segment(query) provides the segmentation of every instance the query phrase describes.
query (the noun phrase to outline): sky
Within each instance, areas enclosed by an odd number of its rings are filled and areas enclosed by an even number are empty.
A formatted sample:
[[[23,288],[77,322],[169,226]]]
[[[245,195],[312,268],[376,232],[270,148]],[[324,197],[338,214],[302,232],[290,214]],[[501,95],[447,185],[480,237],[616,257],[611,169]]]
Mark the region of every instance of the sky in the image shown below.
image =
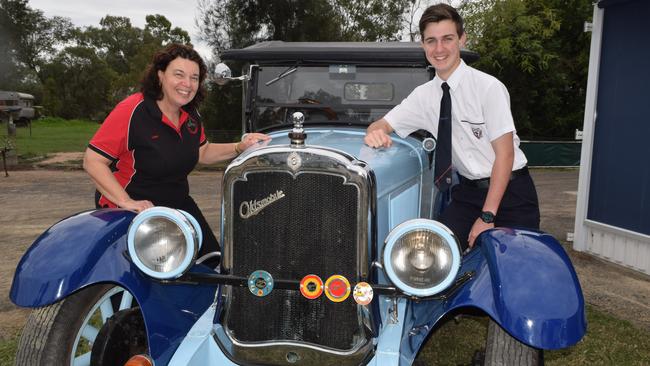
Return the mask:
[[[81,0],[29,0],[29,6],[33,9],[43,10],[44,15],[48,17],[59,16],[70,18],[73,24],[77,26],[99,26],[100,19],[107,15],[130,17],[133,26],[143,28],[145,23],[145,15],[160,14],[166,17],[172,23],[172,27],[180,27],[189,33],[192,43],[204,59],[209,58],[211,53],[206,44],[198,41],[198,30],[195,25],[195,18],[198,14],[197,0]]]

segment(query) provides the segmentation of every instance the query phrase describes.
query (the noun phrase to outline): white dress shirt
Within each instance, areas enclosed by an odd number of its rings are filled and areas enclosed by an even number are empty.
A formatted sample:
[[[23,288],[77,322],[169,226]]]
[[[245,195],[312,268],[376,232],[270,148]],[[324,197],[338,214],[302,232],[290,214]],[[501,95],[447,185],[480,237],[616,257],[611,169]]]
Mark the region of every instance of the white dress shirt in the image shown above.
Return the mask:
[[[495,77],[468,66],[462,61],[446,82],[450,87],[450,92],[452,103],[452,166],[463,176],[470,179],[478,179],[490,177],[496,155],[490,142],[509,132],[513,132],[514,156],[513,171],[522,168],[527,164],[527,159],[519,147],[520,141],[515,128],[510,108],[510,99],[506,87]],[[424,129],[437,136],[443,80],[436,75],[432,80],[418,87],[405,99],[386,114],[385,118],[399,136],[404,137],[419,129]]]

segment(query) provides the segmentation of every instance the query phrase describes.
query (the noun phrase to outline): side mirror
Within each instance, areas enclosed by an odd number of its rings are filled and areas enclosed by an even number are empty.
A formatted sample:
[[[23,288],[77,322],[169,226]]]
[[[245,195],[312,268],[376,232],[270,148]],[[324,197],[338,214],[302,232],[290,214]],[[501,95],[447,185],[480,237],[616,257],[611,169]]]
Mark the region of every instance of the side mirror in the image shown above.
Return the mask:
[[[214,76],[213,81],[217,84],[221,86],[226,85],[229,81],[234,80],[241,80],[239,81],[249,80],[249,75],[244,75],[237,77],[232,77],[232,73],[230,69],[225,63],[220,63],[215,66],[214,72]]]

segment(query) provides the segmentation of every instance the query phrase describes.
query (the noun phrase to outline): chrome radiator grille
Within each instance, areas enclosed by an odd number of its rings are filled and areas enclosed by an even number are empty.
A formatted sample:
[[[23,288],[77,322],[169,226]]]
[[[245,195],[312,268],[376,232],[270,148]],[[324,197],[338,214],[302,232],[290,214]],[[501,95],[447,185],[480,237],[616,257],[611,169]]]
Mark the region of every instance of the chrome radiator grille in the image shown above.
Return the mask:
[[[316,274],[324,280],[334,274],[344,275],[354,285],[359,279],[358,229],[358,215],[360,194],[357,186],[347,183],[345,177],[317,172],[305,172],[295,175],[287,171],[261,171],[248,173],[245,180],[236,180],[232,186],[232,245],[230,273],[246,277],[256,270],[267,270],[274,278],[298,280],[308,274]],[[351,297],[341,303],[335,303],[322,296],[314,301],[301,297],[300,291],[274,290],[265,297],[255,297],[245,288],[231,288],[226,324],[233,337],[240,342],[290,341],[305,342],[341,350],[350,350],[361,338],[357,307]]]

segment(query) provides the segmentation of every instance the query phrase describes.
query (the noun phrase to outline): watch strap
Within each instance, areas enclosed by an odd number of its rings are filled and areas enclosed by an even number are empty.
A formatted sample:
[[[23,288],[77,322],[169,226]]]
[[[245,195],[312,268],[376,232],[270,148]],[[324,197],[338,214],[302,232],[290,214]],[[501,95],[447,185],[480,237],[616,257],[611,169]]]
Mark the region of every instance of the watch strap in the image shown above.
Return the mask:
[[[494,223],[495,218],[495,214],[489,211],[483,211],[480,216],[481,220],[486,223]]]

